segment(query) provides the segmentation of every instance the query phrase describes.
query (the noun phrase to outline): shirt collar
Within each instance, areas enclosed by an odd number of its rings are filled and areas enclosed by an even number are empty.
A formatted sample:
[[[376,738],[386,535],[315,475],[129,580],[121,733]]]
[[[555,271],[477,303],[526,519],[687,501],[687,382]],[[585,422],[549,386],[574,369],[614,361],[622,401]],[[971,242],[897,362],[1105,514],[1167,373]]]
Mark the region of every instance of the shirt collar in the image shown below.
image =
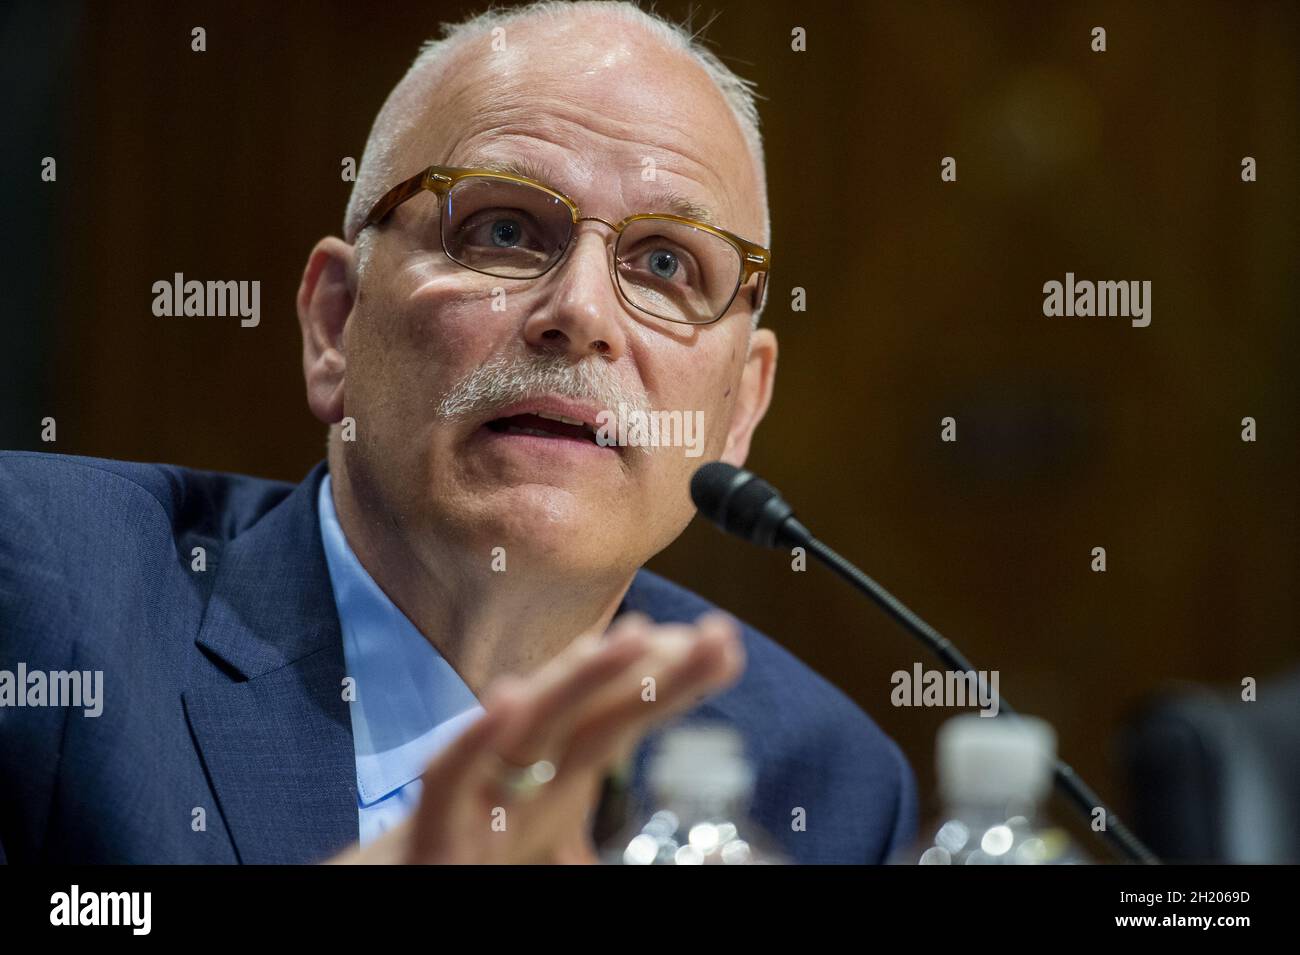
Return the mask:
[[[354,681],[355,700],[350,703],[359,797],[362,807],[378,801],[421,776],[432,756],[455,737],[482,709],[473,693],[445,659],[378,586],[354,554],[340,526],[333,503],[330,476],[326,475],[319,488],[318,507],[322,538],[343,637],[346,672]]]

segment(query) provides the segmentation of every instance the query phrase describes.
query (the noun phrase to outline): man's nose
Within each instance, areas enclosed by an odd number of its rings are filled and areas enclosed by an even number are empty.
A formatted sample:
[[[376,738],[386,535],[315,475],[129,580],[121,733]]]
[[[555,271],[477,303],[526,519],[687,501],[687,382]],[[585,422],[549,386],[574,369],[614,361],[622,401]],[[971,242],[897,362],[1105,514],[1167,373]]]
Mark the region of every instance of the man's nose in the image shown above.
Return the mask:
[[[527,321],[523,332],[528,343],[542,349],[563,350],[577,357],[602,356],[616,361],[623,353],[627,344],[622,324],[623,304],[614,287],[612,273],[612,243],[607,228],[602,224],[584,219],[579,221],[564,260],[557,266],[550,285],[548,299]]]

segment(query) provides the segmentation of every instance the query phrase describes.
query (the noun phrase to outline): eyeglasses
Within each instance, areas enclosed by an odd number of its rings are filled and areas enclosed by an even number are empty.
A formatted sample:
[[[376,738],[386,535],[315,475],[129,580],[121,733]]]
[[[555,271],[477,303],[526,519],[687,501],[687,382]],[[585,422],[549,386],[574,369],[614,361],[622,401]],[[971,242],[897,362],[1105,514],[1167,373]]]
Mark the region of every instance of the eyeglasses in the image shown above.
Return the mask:
[[[581,221],[598,221],[617,234],[610,272],[621,297],[634,308],[667,321],[697,325],[714,323],[726,314],[741,287],[757,274],[754,309],[763,304],[771,251],[725,230],[685,217],[663,213],[629,215],[615,224],[593,216],[583,216],[574,200],[534,180],[494,170],[433,166],[391,188],[373,207],[361,228],[381,223],[396,207],[426,190],[438,195],[441,245],[449,259],[476,272],[507,279],[529,279],[543,276],[562,259]]]

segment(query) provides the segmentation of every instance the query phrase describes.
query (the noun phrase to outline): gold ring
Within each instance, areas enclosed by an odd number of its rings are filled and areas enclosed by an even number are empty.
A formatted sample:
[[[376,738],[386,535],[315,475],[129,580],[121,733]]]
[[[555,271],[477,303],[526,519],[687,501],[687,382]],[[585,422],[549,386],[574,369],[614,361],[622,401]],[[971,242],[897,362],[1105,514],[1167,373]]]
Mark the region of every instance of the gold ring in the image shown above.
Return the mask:
[[[525,800],[533,797],[544,785],[552,780],[556,774],[556,766],[548,760],[538,760],[527,766],[521,767],[513,764],[501,757],[496,756],[502,770],[498,772],[498,780],[503,789],[512,797]]]

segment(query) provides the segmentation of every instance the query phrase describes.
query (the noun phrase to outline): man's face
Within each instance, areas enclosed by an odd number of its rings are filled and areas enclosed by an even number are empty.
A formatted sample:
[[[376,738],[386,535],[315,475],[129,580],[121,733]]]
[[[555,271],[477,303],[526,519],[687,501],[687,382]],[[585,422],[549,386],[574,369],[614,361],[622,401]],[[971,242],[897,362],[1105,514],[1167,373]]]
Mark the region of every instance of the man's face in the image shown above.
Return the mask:
[[[687,488],[692,471],[708,459],[744,460],[751,431],[767,404],[776,347],[769,332],[756,333],[757,356],[749,353],[753,284],[743,287],[724,320],[709,326],[676,325],[634,310],[619,297],[609,273],[613,232],[599,223],[580,223],[564,259],[542,278],[516,281],[475,273],[449,260],[438,241],[438,198],[427,192],[405,203],[376,231],[342,343],[346,362],[343,413],[357,421],[357,440],[343,445],[345,468],[363,510],[380,513],[420,553],[423,538],[482,554],[486,567],[494,547],[506,547],[510,568],[547,565],[567,574],[629,572],[680,535],[693,512]],[[489,37],[462,48],[398,154],[402,178],[432,162],[462,167],[523,160],[545,171],[544,183],[574,199],[584,214],[615,222],[632,213],[663,211],[658,197],[669,189],[711,210],[717,225],[761,242],[762,194],[742,134],[718,91],[694,62],[615,22],[604,26],[573,23],[511,25],[505,51],[492,52]],[[686,447],[603,447],[582,438],[537,436],[506,427],[515,411],[542,410],[591,423],[615,394],[636,398],[648,409],[703,414],[702,455],[688,456]],[[466,378],[488,363],[528,363],[547,358],[567,369],[585,363],[594,388],[587,397],[556,399],[555,388],[458,416],[441,414],[447,396],[463,397]]]

